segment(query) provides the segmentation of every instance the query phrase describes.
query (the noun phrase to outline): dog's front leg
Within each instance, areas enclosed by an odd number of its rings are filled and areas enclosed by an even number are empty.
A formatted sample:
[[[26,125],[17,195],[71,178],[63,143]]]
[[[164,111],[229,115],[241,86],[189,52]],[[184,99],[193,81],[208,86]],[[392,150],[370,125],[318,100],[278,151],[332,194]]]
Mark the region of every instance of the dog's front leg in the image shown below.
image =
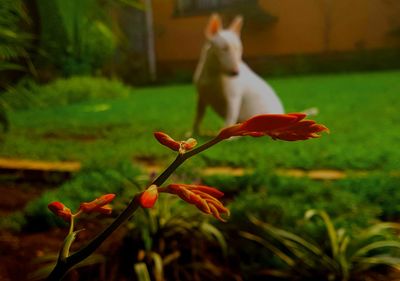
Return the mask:
[[[235,97],[230,97],[227,104],[227,110],[225,120],[225,127],[231,126],[237,123],[238,121],[240,111],[241,103],[241,98],[238,96],[233,96]]]

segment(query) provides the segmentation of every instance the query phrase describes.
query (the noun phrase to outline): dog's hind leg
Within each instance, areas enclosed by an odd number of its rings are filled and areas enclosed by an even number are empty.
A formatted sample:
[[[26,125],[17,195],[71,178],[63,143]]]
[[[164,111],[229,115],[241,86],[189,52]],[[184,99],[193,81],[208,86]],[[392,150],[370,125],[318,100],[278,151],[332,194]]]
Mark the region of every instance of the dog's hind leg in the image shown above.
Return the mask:
[[[199,133],[200,125],[204,117],[205,112],[206,108],[206,104],[199,97],[197,104],[196,115],[194,121],[193,130],[193,134],[195,135],[199,135]]]

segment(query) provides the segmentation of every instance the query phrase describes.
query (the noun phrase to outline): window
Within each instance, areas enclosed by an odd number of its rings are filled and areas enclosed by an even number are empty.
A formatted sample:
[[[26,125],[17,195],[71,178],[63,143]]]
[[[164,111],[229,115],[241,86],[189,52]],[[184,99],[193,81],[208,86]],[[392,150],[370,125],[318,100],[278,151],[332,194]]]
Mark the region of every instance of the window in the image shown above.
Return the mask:
[[[208,15],[213,12],[218,12],[222,14],[227,21],[231,20],[236,15],[240,14],[244,16],[247,22],[254,23],[262,26],[266,26],[277,21],[277,17],[269,13],[259,6],[258,0],[175,0],[176,3],[174,16],[180,17],[200,15]]]
[[[219,11],[224,10],[228,8],[233,8],[236,6],[250,5],[256,7],[258,2],[255,0],[176,0],[176,15],[181,16],[199,14],[209,13],[213,11]]]

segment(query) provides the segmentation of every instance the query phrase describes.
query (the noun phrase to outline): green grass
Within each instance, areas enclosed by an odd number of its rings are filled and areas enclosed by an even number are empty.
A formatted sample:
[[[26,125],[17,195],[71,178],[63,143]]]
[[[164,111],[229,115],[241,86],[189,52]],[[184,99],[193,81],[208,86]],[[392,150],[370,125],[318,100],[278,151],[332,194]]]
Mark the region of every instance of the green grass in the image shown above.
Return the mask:
[[[199,167],[206,165],[225,165],[253,167],[263,164],[269,167],[302,168],[306,169],[321,168],[376,170],[400,170],[400,150],[396,149],[400,140],[399,128],[400,118],[398,111],[400,107],[400,71],[374,73],[309,76],[273,79],[269,81],[282,99],[288,112],[295,112],[311,107],[319,107],[320,113],[315,119],[329,127],[332,133],[315,140],[291,143],[270,140],[266,138],[244,138],[220,144],[193,160],[192,166]],[[11,130],[3,140],[0,150],[0,155],[4,157],[16,157],[49,160],[78,160],[88,163],[106,161],[112,162],[142,156],[155,158],[165,163],[173,159],[174,155],[156,142],[152,136],[152,132],[161,130],[179,139],[191,129],[195,108],[195,91],[193,85],[175,85],[177,86],[154,87],[134,89],[128,97],[93,101],[71,105],[10,112]],[[216,134],[223,122],[209,109],[202,130]],[[200,137],[199,142],[207,141],[208,137]]]

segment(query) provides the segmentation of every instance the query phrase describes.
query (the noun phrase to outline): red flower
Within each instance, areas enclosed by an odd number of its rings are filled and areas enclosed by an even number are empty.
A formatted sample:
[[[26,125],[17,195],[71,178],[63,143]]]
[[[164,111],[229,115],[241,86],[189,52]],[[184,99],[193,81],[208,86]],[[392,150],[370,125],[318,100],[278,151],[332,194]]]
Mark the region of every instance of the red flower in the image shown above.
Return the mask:
[[[139,203],[141,207],[146,208],[152,208],[156,202],[158,198],[158,188],[156,185],[152,185],[146,189],[141,195],[139,199]]]
[[[197,141],[195,139],[191,138],[185,141],[177,141],[172,138],[168,135],[162,132],[156,132],[155,131],[154,136],[157,140],[159,142],[163,145],[175,151],[179,151],[181,154],[192,149],[197,145]]]
[[[220,191],[212,187],[205,186],[199,185],[175,184],[171,184],[164,188],[159,189],[160,192],[165,192],[178,195],[182,199],[190,204],[195,205],[198,209],[207,214],[212,214],[216,218],[221,221],[225,221],[220,214],[223,213],[227,214],[229,217],[229,211],[218,199],[225,195]]]
[[[49,210],[59,217],[60,217],[65,221],[69,222],[71,219],[72,213],[71,215],[71,210],[65,206],[65,205],[60,202],[56,201],[49,204],[48,205]]]
[[[269,114],[257,115],[243,122],[221,130],[218,137],[222,139],[226,139],[235,136],[248,136],[259,137],[267,135],[275,139],[279,139],[287,141],[307,140],[307,139],[320,137],[319,133],[324,132],[329,132],[328,128],[321,124],[317,124],[314,120],[303,120],[306,116],[306,114],[300,113],[292,113],[290,114]]]
[[[105,194],[107,195],[103,195],[96,199],[90,202],[85,202],[80,204],[80,211],[81,211],[85,213],[91,213],[96,212],[104,214],[110,214],[111,212],[111,207],[106,204],[108,204],[115,198],[115,194]]]

